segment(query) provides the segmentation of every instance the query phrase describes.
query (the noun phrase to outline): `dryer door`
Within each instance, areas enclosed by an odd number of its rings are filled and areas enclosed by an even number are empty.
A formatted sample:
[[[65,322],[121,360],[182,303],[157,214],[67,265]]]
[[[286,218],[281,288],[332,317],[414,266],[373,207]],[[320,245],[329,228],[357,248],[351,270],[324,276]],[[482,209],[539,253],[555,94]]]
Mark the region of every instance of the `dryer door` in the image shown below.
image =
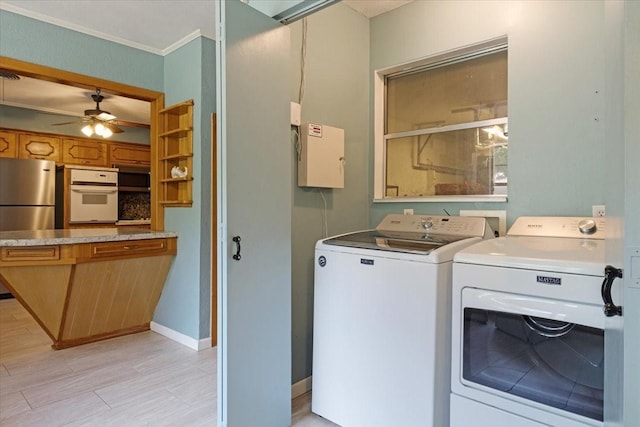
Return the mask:
[[[604,345],[604,325],[600,306],[589,305],[469,288],[464,288],[462,294],[463,311],[460,328],[461,357],[457,367],[462,384],[480,391],[542,409],[567,413],[602,421],[603,417]]]

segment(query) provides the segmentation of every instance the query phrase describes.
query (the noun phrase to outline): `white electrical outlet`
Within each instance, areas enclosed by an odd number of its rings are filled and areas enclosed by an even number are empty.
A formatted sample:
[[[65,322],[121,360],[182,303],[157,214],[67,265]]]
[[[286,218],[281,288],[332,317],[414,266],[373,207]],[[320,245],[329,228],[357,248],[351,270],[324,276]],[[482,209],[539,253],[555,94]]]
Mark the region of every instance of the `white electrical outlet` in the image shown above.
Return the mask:
[[[595,217],[604,217],[606,213],[605,209],[605,205],[593,205],[592,208],[592,216]]]
[[[412,209],[404,209],[403,214],[406,215],[412,215],[414,214],[414,210]]]

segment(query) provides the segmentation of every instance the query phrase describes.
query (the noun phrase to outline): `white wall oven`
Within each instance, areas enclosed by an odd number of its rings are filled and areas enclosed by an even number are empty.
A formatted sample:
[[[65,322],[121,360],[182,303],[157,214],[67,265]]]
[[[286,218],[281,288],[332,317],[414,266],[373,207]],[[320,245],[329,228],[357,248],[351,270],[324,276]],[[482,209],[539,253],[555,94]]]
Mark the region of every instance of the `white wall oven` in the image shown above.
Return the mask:
[[[507,425],[511,427],[556,426],[602,426],[604,417],[605,369],[605,318],[602,308],[601,286],[604,274],[604,220],[589,220],[594,228],[587,235],[579,230],[580,218],[524,218],[534,227],[528,228],[515,224],[506,237],[480,243],[456,254],[453,271],[451,426],[484,426]],[[514,236],[514,227],[525,232],[534,237]],[[548,234],[557,229],[559,237],[537,236],[541,231]]]
[[[118,178],[117,169],[105,170],[71,169],[70,174],[70,183],[68,191],[69,215],[69,224],[94,223],[115,223],[118,218]]]

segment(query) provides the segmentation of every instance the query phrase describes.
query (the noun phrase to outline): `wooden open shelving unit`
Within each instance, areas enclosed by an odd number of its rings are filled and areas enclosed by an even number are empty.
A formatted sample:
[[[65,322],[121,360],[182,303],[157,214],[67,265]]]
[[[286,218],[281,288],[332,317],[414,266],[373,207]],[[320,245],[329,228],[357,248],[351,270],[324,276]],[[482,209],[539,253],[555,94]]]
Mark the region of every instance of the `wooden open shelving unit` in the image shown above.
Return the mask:
[[[160,163],[159,168],[160,175],[159,180],[161,191],[159,197],[159,204],[166,207],[190,207],[192,203],[193,163],[193,99],[160,110],[159,154],[158,159]],[[176,166],[183,170],[187,167],[187,176],[183,178],[173,178],[170,171]]]

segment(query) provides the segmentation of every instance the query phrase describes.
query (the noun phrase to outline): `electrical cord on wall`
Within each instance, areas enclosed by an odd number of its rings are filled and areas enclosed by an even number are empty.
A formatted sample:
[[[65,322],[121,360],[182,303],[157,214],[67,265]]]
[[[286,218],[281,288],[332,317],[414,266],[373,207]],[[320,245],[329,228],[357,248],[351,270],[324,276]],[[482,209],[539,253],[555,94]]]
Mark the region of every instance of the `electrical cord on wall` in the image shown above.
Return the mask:
[[[306,54],[307,46],[307,18],[303,18],[302,23],[302,37],[300,59],[300,82],[298,100],[298,104],[302,105],[303,97],[304,99],[305,83]]]
[[[326,238],[328,237],[328,232],[327,211],[327,204],[325,196],[322,190],[323,189],[318,189],[318,191],[321,197],[323,204],[322,216],[323,222],[323,237]]]
[[[300,80],[298,98],[298,103],[302,107],[305,91],[305,83],[306,59],[307,43],[308,25],[307,18],[302,18],[302,37],[300,55]],[[322,189],[318,189],[323,205],[322,213],[323,235],[324,239],[328,237],[327,202]],[[292,126],[295,138],[294,145],[295,147],[297,160],[301,162],[302,152],[300,130],[300,126]]]
[[[300,81],[298,97],[298,104],[302,105],[303,97],[304,99],[305,83],[305,70],[307,38],[307,18],[302,18],[302,38],[300,56]],[[296,158],[299,163],[302,159],[302,150],[300,138],[300,127],[292,124],[292,128],[294,132],[294,145],[296,153]]]

